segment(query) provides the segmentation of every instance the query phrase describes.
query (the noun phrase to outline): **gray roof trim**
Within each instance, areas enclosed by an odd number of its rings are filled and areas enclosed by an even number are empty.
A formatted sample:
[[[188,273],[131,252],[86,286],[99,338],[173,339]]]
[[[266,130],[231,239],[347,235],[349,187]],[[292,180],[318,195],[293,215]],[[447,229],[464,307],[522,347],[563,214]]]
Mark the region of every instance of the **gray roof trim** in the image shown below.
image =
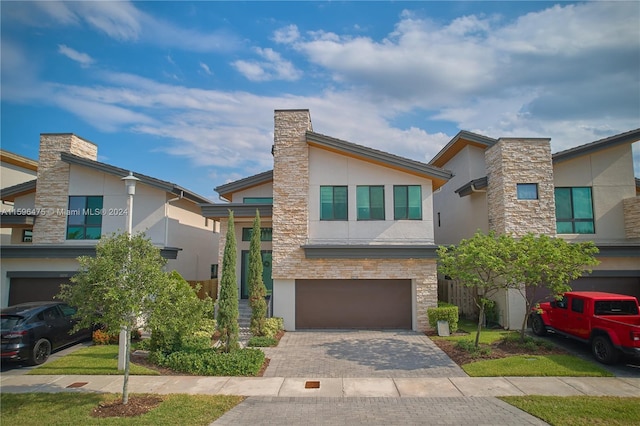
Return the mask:
[[[254,218],[255,216],[256,210],[258,210],[261,218],[273,217],[273,204],[248,204],[232,203],[222,204],[202,204],[200,205],[203,216],[207,218],[218,219],[229,217],[229,210],[233,210],[234,218]]]
[[[600,252],[595,257],[636,257],[640,258],[640,244],[600,244],[596,243],[596,245]]]
[[[233,193],[265,183],[273,181],[273,169],[268,171],[264,172],[229,183],[221,185],[213,189],[221,195]]]
[[[442,156],[454,145],[461,139],[467,140],[486,146],[487,148],[496,144],[499,140],[482,135],[471,132],[465,130],[461,130],[446,144],[429,162],[430,165],[435,162]]]
[[[0,259],[11,258],[40,259],[61,259],[76,258],[82,256],[95,256],[96,252],[95,245],[87,246],[55,245],[39,245],[26,244],[22,245],[15,245],[3,246],[0,255]],[[163,258],[172,260],[177,258],[178,251],[182,250],[181,248],[169,247],[159,248]]]
[[[16,196],[31,192],[36,190],[37,178],[29,181],[18,184],[8,187],[0,189],[0,199],[5,200],[13,199]]]
[[[365,159],[402,169],[412,173],[425,174],[437,179],[448,180],[453,176],[450,171],[421,162],[409,159],[385,152],[331,137],[310,131],[306,131],[306,136],[307,140],[324,147]]]
[[[585,277],[604,277],[629,278],[629,277],[633,278],[640,277],[640,270],[594,270],[589,274],[582,275]]]
[[[640,140],[640,128],[632,130],[586,144],[559,152],[552,155],[552,161],[555,163],[569,160],[586,154],[590,154],[599,150],[612,147],[623,144],[629,144]]]
[[[0,227],[5,228],[11,228],[30,227],[34,225],[36,216],[34,215],[8,214],[2,214],[0,217]]]
[[[210,202],[210,200],[195,193],[170,182],[161,180],[138,173],[133,174],[143,183],[177,195],[182,195],[184,198],[196,203],[203,203]],[[62,152],[61,155],[61,160],[70,164],[78,165],[90,168],[119,177],[124,177],[129,174],[129,170],[124,169],[88,159],[71,154]]]
[[[438,256],[436,252],[439,246],[433,245],[302,245],[305,252],[305,257],[309,259],[339,259],[343,258],[356,259],[436,259]]]
[[[474,190],[482,190],[488,187],[488,179],[486,176],[481,178],[475,179],[462,186],[454,191],[454,192],[459,194],[460,198],[471,194],[475,192]]]
[[[79,271],[8,271],[6,275],[10,278],[64,278],[71,277],[77,274]]]

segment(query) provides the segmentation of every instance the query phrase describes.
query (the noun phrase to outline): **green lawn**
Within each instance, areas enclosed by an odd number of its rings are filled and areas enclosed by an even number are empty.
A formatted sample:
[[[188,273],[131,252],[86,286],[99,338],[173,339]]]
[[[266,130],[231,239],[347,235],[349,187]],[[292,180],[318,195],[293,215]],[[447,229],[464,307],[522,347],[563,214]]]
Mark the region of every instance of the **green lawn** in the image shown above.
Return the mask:
[[[123,373],[117,369],[118,345],[96,345],[81,349],[56,360],[51,361],[32,370],[27,374],[38,375],[117,375]],[[158,375],[159,373],[153,370],[136,365],[130,364],[130,374],[135,375]]]
[[[554,426],[581,426],[585,425],[596,426],[625,426],[640,425],[640,397],[632,398],[581,396],[562,397],[554,396],[509,396],[499,398],[537,417]]]
[[[78,393],[28,393],[24,394],[0,394],[0,405],[2,409],[0,415],[0,425],[17,425],[24,426],[45,424],[50,426],[87,425],[185,425],[208,425],[245,399],[239,396],[209,395],[162,395],[163,402],[157,407],[145,414],[134,418],[93,418],[91,413],[100,403],[120,399],[122,395],[112,394]]]

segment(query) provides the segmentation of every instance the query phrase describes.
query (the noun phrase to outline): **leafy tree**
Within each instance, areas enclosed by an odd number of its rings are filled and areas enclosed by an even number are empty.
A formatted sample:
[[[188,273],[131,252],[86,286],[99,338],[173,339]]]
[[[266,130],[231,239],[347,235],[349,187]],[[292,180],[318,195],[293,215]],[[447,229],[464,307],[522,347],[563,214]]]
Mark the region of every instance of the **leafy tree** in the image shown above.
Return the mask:
[[[233,211],[230,210],[226,235],[226,239],[223,256],[223,262],[221,276],[220,291],[218,303],[217,322],[218,329],[221,334],[220,340],[226,353],[239,348],[239,333],[238,316],[239,316],[237,283],[236,272],[236,264],[237,258]]]
[[[517,241],[516,254],[511,270],[512,280],[521,284],[520,292],[525,301],[525,312],[521,329],[521,339],[523,339],[529,314],[534,304],[538,303],[536,289],[543,287],[549,289],[552,294],[557,295],[571,290],[569,282],[580,277],[589,266],[595,266],[600,262],[594,257],[599,251],[593,242],[570,243],[560,238],[553,238],[546,235],[536,236],[530,232]]]
[[[72,285],[66,284],[61,286],[61,291],[56,297],[78,308],[77,315],[79,321],[75,329],[90,327],[98,322],[111,331],[125,330],[125,360],[123,392],[123,405],[128,403],[129,351],[131,330],[137,325],[138,318],[146,318],[151,311],[157,295],[161,294],[167,282],[167,277],[162,268],[166,262],[159,250],[142,233],[130,236],[126,233],[114,235],[101,239],[96,246],[96,257],[78,257],[80,265],[79,273],[71,278]]]
[[[254,220],[250,244],[249,259],[248,281],[249,289],[249,302],[252,312],[250,325],[251,333],[256,336],[263,336],[266,318],[267,307],[265,298],[266,296],[266,288],[263,281],[263,267],[260,243],[261,239],[261,229],[259,211],[256,209],[256,215]]]
[[[486,305],[491,303],[490,298],[500,290],[505,290],[514,286],[510,279],[511,275],[510,267],[514,256],[515,242],[513,238],[507,235],[496,235],[493,231],[486,235],[479,230],[472,238],[463,240],[456,246],[446,247],[442,246],[438,248],[439,262],[438,269],[440,273],[468,287],[472,287],[476,289],[474,300],[479,309],[478,326],[475,341],[475,347],[478,347]]]
[[[183,346],[184,340],[199,330],[205,318],[212,317],[213,307],[212,299],[208,297],[201,301],[197,295],[198,288],[193,288],[177,271],[173,271],[168,274],[168,279],[166,285],[157,296],[146,325],[151,332],[151,349],[168,353],[180,350]]]

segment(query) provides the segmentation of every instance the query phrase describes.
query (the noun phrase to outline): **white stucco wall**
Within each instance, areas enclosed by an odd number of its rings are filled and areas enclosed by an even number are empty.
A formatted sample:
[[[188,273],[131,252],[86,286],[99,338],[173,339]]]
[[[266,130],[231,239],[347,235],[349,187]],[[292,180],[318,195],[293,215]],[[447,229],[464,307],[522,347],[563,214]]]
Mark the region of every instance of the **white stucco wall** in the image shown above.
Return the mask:
[[[626,240],[624,225],[623,199],[636,196],[632,150],[631,146],[627,144],[606,149],[600,150],[594,153],[554,164],[554,187],[566,187],[591,186],[594,208],[595,234],[558,234],[558,236],[571,241],[579,241],[592,240],[596,242],[618,242]]]
[[[432,186],[431,181],[398,171],[320,149],[311,147],[309,151],[309,191],[308,195],[309,215],[309,241],[315,243],[345,243],[353,244],[386,243],[411,244],[417,243],[434,244]],[[393,185],[422,185],[422,221],[410,220],[394,220],[393,201]],[[360,185],[383,185],[385,198],[385,220],[376,220],[358,221],[356,206],[356,187]],[[320,187],[325,185],[348,186],[348,221],[320,221]]]
[[[487,233],[489,227],[488,222],[487,197],[485,191],[461,197],[453,191],[473,180],[487,176],[484,153],[483,149],[472,146],[467,146],[442,167],[453,172],[453,177],[444,185],[434,193],[434,208],[435,238],[436,244],[442,245],[457,244],[461,239],[470,237],[479,229]],[[440,220],[438,224],[438,213]]]
[[[261,185],[256,186],[234,193],[232,197],[232,203],[243,203],[244,197],[273,197],[273,182],[269,182]]]

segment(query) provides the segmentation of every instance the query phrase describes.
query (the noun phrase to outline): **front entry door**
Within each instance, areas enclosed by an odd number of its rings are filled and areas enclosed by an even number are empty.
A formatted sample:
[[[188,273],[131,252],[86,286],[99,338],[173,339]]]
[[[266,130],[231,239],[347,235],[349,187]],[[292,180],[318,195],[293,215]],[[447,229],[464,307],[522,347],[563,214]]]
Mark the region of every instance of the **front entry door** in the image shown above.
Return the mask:
[[[267,290],[267,295],[271,295],[273,287],[272,270],[272,251],[261,251],[263,270],[263,281]],[[241,264],[242,262],[241,291],[241,299],[248,299],[249,295],[248,275],[249,265],[249,251],[242,251],[242,257]]]

